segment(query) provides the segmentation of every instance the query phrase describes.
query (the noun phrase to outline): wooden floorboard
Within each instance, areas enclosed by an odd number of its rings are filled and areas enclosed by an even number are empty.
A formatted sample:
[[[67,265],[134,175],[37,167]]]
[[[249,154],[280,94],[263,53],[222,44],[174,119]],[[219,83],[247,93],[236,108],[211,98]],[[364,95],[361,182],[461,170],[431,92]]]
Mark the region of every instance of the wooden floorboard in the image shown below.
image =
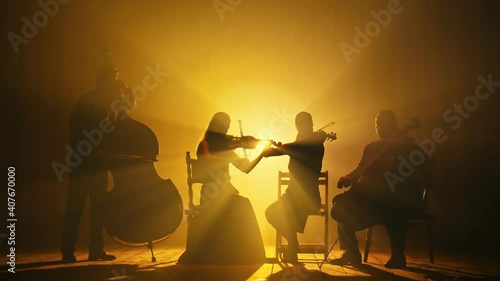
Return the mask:
[[[61,257],[57,251],[34,251],[27,253],[21,253],[16,256],[16,273],[7,272],[7,267],[2,265],[0,275],[1,280],[69,280],[73,281],[128,280],[166,281],[205,280],[209,281],[220,280],[230,280],[241,281],[245,280],[314,281],[345,280],[381,280],[452,281],[475,280],[482,278],[489,280],[500,280],[500,267],[498,261],[492,261],[480,257],[448,255],[440,253],[436,256],[436,263],[431,265],[425,256],[407,256],[408,264],[407,269],[388,269],[383,266],[389,257],[388,253],[371,252],[367,263],[357,267],[332,265],[327,262],[322,264],[323,254],[300,254],[299,258],[302,264],[293,266],[288,264],[261,264],[246,266],[216,266],[212,265],[198,266],[190,266],[177,264],[178,259],[183,250],[163,247],[157,247],[154,251],[157,261],[152,263],[150,250],[145,247],[138,248],[116,247],[107,251],[118,256],[117,260],[109,262],[104,261],[94,262],[87,261],[87,253],[82,251],[75,253],[79,262],[62,265],[59,261]],[[334,251],[329,255],[330,260],[340,255],[340,251]],[[6,257],[1,257],[2,264],[6,264]],[[272,249],[266,253],[273,253]]]

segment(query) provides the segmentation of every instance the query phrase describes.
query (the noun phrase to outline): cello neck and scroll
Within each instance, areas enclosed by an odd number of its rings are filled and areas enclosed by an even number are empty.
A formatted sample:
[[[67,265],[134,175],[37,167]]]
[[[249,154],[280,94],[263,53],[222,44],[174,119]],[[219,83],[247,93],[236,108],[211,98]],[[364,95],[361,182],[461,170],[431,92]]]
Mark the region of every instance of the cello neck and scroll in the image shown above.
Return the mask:
[[[418,118],[413,118],[406,126],[401,129],[395,129],[388,134],[382,139],[386,142],[384,147],[376,156],[369,160],[364,163],[354,171],[348,175],[350,176],[352,182],[357,182],[362,177],[366,177],[372,170],[378,169],[385,170],[383,166],[389,165],[386,160],[387,160],[387,153],[392,146],[396,145],[396,146],[400,145],[406,141],[406,137],[409,132],[410,131],[419,127],[420,125]]]

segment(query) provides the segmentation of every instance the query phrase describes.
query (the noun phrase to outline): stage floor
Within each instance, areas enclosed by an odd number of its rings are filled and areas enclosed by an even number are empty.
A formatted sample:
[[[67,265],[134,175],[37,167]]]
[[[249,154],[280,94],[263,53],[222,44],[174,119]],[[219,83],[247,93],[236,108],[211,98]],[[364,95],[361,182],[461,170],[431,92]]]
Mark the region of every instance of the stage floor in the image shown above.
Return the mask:
[[[5,266],[5,255],[2,259],[2,264],[0,276],[0,280],[48,280],[52,281],[61,280],[82,281],[105,280],[145,280],[149,281],[188,280],[268,280],[293,281],[306,280],[310,281],[323,280],[435,280],[443,281],[476,280],[482,278],[489,280],[500,280],[500,265],[498,261],[492,261],[485,258],[436,253],[435,263],[431,264],[425,255],[413,256],[407,252],[408,266],[405,270],[389,270],[383,266],[388,258],[388,253],[374,252],[370,253],[368,262],[357,268],[350,266],[336,266],[325,263],[320,267],[323,255],[314,255],[302,254],[298,257],[302,259],[304,265],[294,266],[279,263],[271,264],[261,264],[253,266],[195,266],[177,265],[177,259],[184,249],[174,249],[158,246],[155,250],[156,262],[151,262],[151,255],[148,249],[144,248],[108,247],[107,252],[117,255],[117,259],[111,262],[87,262],[87,252],[76,252],[77,263],[61,264],[59,261],[61,257],[57,251],[35,251],[16,255],[16,262],[15,273],[8,272]],[[334,250],[328,258],[333,258],[342,252]],[[267,253],[273,253],[273,248],[266,248]]]

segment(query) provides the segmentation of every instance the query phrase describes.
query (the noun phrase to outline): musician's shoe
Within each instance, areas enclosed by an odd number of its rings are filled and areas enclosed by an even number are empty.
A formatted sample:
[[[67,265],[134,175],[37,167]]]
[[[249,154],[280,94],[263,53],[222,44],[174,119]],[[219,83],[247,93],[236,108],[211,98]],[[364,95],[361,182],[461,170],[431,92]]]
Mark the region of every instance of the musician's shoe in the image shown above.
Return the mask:
[[[294,265],[302,264],[298,261],[298,259],[297,255],[290,255],[292,256],[286,255],[281,261],[282,263],[286,263]]]
[[[107,254],[103,251],[99,251],[97,252],[89,252],[88,260],[91,261],[100,261],[98,260],[105,261],[110,261],[116,259],[116,256],[108,254]]]
[[[298,261],[298,258],[297,249],[292,247],[288,247],[288,252],[284,253],[284,258],[280,261],[283,263],[288,263],[293,265],[300,264]]]
[[[362,263],[361,259],[361,255],[359,251],[355,252],[356,251],[345,251],[340,258],[334,259],[330,261],[329,260],[329,264],[336,265],[349,265],[347,264],[355,265],[359,265]]]
[[[391,257],[387,263],[385,265],[386,268],[395,269],[402,269],[406,268],[406,259],[404,255],[403,253],[403,255],[393,256],[391,256]]]
[[[74,254],[70,253],[63,253],[62,256],[62,260],[60,260],[64,263],[72,263],[76,262],[76,256],[75,258]]]
[[[401,257],[392,257],[385,263],[385,267],[389,268],[402,269],[406,268],[406,259],[404,255]]]

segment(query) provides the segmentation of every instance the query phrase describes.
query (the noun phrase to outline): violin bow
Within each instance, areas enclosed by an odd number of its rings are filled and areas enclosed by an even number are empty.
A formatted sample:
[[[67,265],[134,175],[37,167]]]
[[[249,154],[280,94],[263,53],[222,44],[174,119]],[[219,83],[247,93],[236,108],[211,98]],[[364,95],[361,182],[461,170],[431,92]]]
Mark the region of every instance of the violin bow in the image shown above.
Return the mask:
[[[337,138],[336,133],[332,133],[328,134],[327,132],[327,138],[325,139],[332,141],[332,140],[336,140]],[[316,133],[318,133],[322,131],[328,127],[329,127],[335,123],[333,121],[329,123],[316,131]]]
[[[243,142],[243,137],[242,122],[240,119],[238,122],[239,123],[240,135],[242,139]],[[247,152],[246,153],[246,149],[243,144],[243,148],[244,156],[247,160],[248,159]]]
[[[329,123],[316,131],[317,132],[319,132],[327,128],[328,127],[329,127],[335,123],[333,121]]]

